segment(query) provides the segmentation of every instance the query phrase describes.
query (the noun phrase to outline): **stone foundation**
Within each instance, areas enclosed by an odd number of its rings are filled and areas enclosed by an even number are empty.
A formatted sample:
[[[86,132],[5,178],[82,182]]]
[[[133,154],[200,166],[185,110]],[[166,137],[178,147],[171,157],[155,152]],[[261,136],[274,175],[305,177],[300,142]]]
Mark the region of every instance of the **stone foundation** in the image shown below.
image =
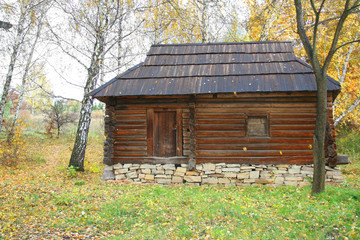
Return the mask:
[[[220,185],[229,186],[233,185],[242,186],[247,186],[257,184],[264,184],[277,186],[280,185],[302,186],[310,184],[313,174],[313,165],[290,165],[286,164],[276,165],[231,164],[219,163],[215,164],[211,163],[197,164],[195,171],[189,171],[187,164],[176,165],[174,164],[116,164],[112,166],[106,166],[104,170],[104,174],[102,178],[105,180],[119,180],[130,183],[141,183],[167,185],[174,184],[205,185]],[[339,167],[326,167],[326,183],[341,183],[343,180]]]

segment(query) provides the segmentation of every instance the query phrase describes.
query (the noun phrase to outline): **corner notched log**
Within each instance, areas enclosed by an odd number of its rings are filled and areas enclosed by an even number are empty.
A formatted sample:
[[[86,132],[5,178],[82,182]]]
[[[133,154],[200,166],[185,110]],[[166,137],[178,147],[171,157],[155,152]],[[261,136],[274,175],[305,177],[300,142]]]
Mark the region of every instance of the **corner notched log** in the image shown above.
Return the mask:
[[[115,125],[114,116],[115,112],[115,108],[114,104],[109,103],[107,107],[106,106],[105,126],[105,131],[106,139],[104,143],[104,158],[103,160],[104,164],[111,166],[114,162],[113,163],[114,153],[113,155],[114,147],[114,141]]]
[[[190,136],[190,140],[189,151],[190,149],[189,158],[189,170],[194,170],[196,165],[196,127],[195,108],[195,103],[190,103],[189,106],[190,113],[189,116],[189,124]]]

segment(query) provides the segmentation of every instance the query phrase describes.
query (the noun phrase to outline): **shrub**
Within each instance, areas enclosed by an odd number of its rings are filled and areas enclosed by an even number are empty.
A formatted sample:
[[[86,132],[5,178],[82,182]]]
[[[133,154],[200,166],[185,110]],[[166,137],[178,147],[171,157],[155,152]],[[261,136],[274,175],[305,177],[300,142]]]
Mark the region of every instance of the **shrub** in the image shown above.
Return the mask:
[[[21,121],[23,120],[17,120],[17,124],[14,128],[14,133],[13,131],[12,136],[8,141],[1,143],[2,146],[0,150],[0,164],[4,166],[11,167],[15,167],[19,164],[18,163],[22,161],[25,155],[24,153],[25,147],[24,142],[22,137],[23,133],[23,128],[27,126]]]

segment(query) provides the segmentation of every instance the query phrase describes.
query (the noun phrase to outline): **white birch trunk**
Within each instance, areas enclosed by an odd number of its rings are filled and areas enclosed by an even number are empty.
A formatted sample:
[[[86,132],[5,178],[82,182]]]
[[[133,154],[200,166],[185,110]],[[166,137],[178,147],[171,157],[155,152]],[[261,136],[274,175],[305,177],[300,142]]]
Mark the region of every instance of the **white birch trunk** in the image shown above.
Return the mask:
[[[88,76],[86,84],[84,90],[84,97],[82,103],[76,136],[75,142],[70,160],[69,167],[71,166],[75,167],[79,171],[84,171],[84,161],[89,129],[91,120],[92,107],[93,103],[93,98],[88,95],[95,87],[100,75],[100,67],[102,59],[100,58],[103,56],[104,46],[105,43],[103,34],[100,30],[97,34],[97,38],[92,55],[90,67],[88,69]]]
[[[19,20],[17,29],[17,33],[13,47],[13,48],[6,78],[0,102],[0,131],[1,131],[3,120],[5,108],[7,101],[7,97],[10,87],[15,66],[15,65],[17,58],[19,49],[23,41],[24,36],[23,35],[24,29],[25,13],[23,12],[22,11]]]
[[[23,73],[21,88],[19,96],[15,114],[13,122],[10,133],[9,134],[8,141],[11,141],[14,135],[14,129],[16,125],[17,127],[17,121],[19,116],[19,112],[23,101],[27,83],[28,73],[31,65],[34,52],[36,46],[41,33],[42,26],[43,24],[42,19],[40,23],[39,23],[34,42],[33,43],[31,47],[30,53],[29,53],[26,65],[24,71],[24,75]]]

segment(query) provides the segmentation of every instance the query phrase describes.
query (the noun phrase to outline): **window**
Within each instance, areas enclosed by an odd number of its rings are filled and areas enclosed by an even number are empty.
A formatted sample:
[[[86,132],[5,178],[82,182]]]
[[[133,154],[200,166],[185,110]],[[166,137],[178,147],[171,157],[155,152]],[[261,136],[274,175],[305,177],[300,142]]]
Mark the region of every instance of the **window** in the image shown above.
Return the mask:
[[[268,136],[268,117],[266,116],[248,116],[247,121],[247,136]]]

